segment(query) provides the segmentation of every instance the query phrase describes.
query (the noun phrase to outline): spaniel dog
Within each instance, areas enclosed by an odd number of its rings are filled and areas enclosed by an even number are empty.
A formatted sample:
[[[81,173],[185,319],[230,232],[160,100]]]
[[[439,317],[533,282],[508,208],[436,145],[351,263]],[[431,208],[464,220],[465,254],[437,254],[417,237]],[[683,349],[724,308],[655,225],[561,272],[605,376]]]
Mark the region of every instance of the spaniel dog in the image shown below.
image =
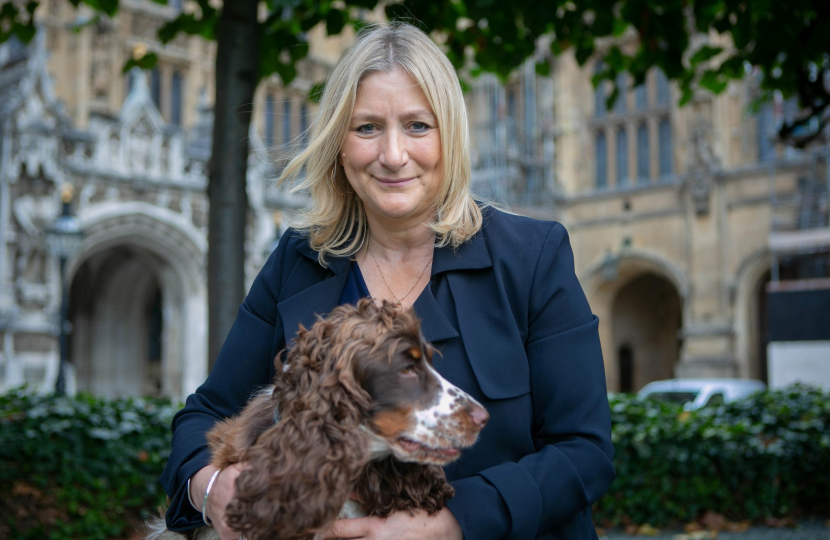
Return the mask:
[[[208,434],[213,466],[221,469],[239,461],[248,464],[237,479],[235,495],[226,509],[227,524],[250,540],[311,540],[338,518],[365,515],[385,516],[393,512],[420,509],[434,515],[454,493],[440,466],[459,458],[460,449],[471,446],[490,416],[478,402],[440,376],[432,366],[433,348],[422,339],[418,321],[411,310],[403,311],[386,302],[380,308],[367,298],[355,305],[341,305],[308,329],[302,327],[283,364],[277,356],[274,385],[257,395],[239,415],[217,424]],[[190,536],[198,539],[217,538],[214,529],[203,527]],[[147,538],[166,538],[162,521]]]

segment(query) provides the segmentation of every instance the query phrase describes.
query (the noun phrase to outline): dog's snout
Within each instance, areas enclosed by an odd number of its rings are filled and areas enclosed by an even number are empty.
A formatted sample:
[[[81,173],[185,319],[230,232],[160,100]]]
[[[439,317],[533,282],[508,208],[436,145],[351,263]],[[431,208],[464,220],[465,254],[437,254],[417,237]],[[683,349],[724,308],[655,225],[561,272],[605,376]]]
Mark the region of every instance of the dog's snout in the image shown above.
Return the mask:
[[[489,413],[482,407],[476,407],[472,413],[473,422],[482,429],[486,425],[489,419]]]
[[[465,408],[471,417],[474,424],[479,428],[484,428],[489,419],[489,414],[486,409],[477,403],[469,400],[466,404]]]

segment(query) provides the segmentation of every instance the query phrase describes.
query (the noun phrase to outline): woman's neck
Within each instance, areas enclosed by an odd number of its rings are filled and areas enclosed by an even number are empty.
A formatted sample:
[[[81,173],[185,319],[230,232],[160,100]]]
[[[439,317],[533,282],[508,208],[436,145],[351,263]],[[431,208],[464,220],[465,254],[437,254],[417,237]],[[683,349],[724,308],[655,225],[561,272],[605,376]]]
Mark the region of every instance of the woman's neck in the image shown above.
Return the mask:
[[[427,251],[431,252],[435,242],[435,232],[423,223],[396,224],[392,223],[381,223],[367,216],[369,241],[372,245],[374,251],[379,255],[383,254],[385,259],[406,257]]]
[[[378,221],[367,215],[369,229],[367,244],[362,252],[357,255],[356,259],[370,293],[375,302],[390,301],[406,308],[412,306],[430,279],[430,268],[434,254],[435,234],[425,223],[412,221],[409,227],[400,222],[387,223]]]

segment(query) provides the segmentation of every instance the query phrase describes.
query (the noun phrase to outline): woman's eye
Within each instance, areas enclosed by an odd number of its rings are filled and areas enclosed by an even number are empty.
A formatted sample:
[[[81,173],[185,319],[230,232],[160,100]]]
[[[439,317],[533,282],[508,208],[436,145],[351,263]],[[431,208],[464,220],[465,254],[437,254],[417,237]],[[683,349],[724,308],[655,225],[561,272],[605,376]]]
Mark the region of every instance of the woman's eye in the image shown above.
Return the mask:
[[[414,122],[409,125],[411,130],[417,133],[420,133],[428,131],[431,129],[431,126],[425,123],[421,122]]]
[[[365,124],[367,125],[362,125],[356,128],[355,131],[359,134],[371,134],[375,133],[376,129],[376,126],[372,124]]]

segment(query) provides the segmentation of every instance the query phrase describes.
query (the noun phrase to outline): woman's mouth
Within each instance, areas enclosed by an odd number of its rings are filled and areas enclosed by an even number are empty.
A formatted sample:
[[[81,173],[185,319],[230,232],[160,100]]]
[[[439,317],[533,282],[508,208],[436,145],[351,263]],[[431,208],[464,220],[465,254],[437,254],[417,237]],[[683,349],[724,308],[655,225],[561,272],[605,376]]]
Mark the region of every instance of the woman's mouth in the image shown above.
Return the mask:
[[[397,179],[391,178],[375,177],[376,181],[383,186],[388,187],[400,187],[405,185],[409,183],[415,179],[415,177],[403,178]]]

